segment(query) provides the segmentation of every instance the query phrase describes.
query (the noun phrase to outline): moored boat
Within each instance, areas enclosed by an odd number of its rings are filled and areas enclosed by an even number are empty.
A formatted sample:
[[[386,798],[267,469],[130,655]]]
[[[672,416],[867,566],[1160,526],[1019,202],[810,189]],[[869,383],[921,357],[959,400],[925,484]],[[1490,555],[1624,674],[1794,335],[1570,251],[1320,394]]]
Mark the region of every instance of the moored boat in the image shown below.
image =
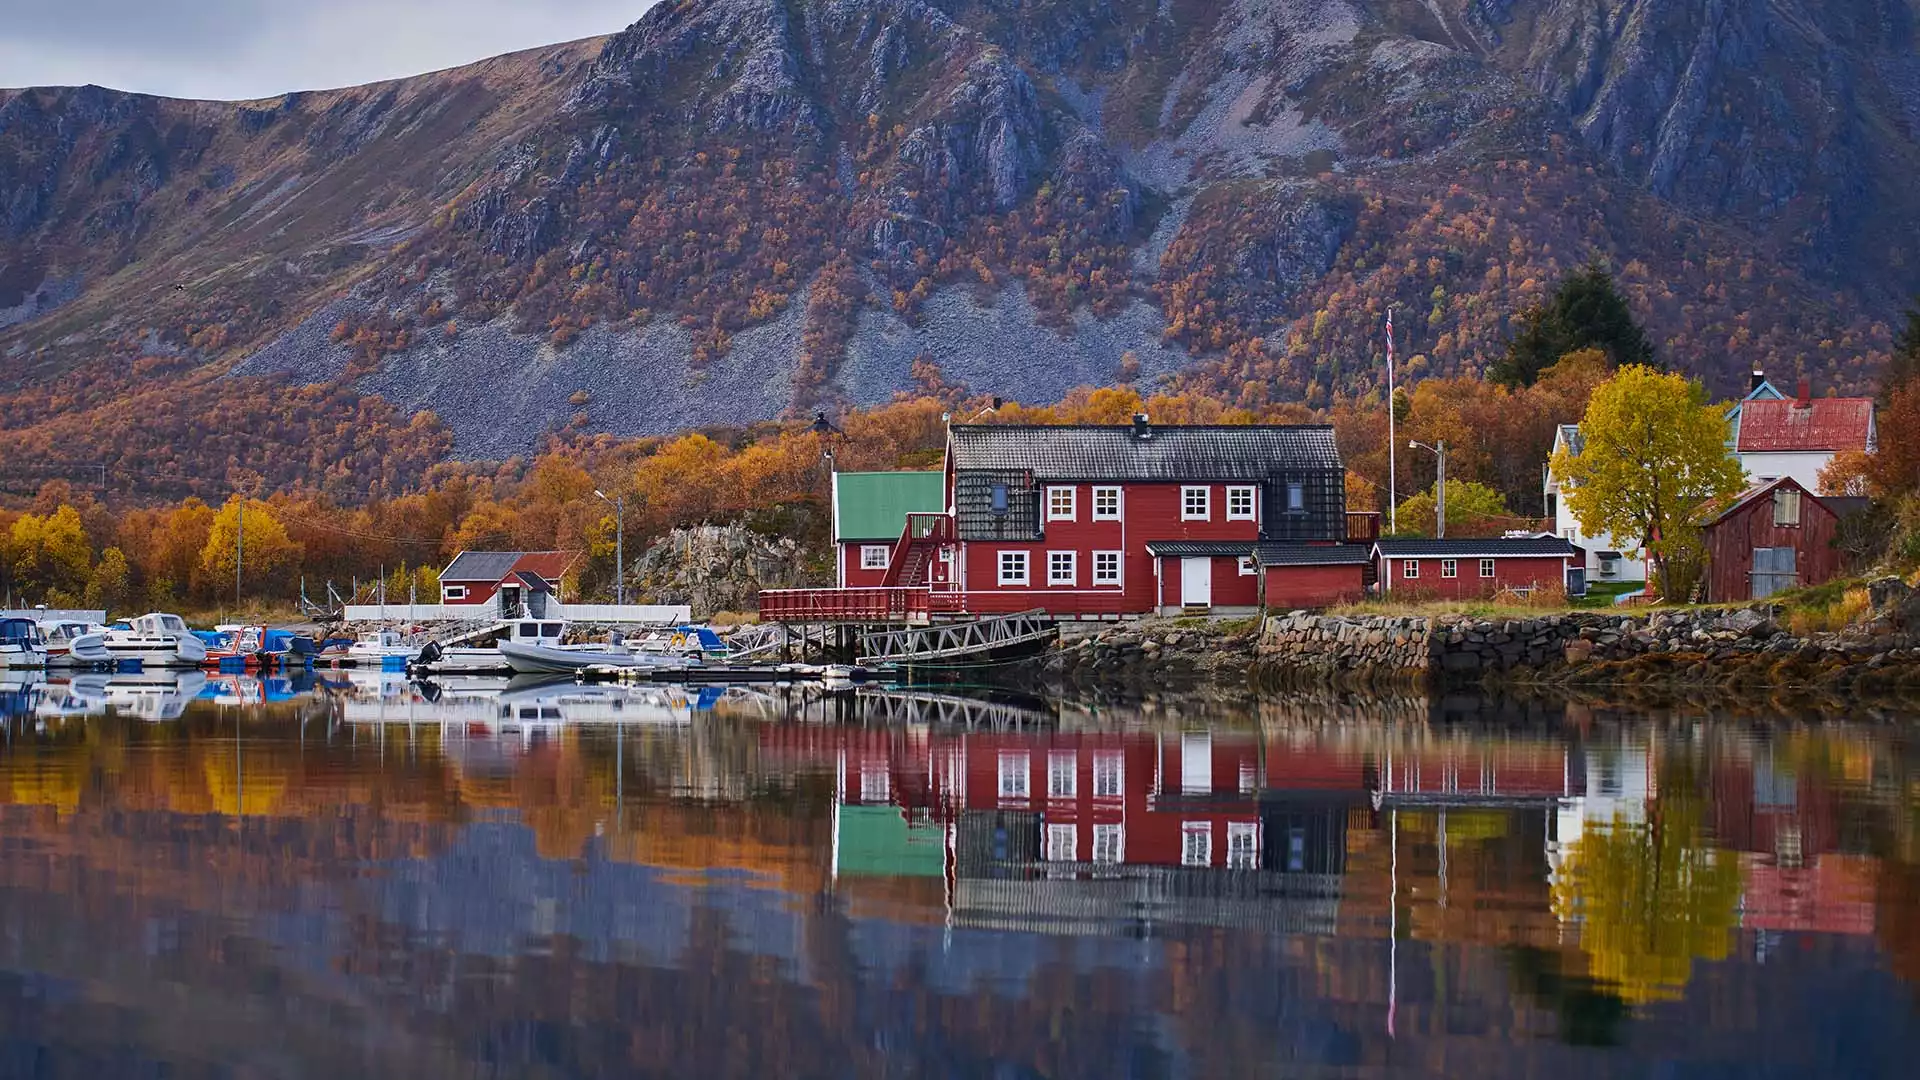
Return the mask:
[[[197,668],[206,660],[207,650],[205,644],[191,632],[179,616],[165,613],[149,613],[133,620],[127,630],[110,630],[104,637],[104,646],[115,660],[136,660],[144,668]]]
[[[26,618],[0,618],[0,669],[40,669],[47,666],[47,645],[38,623]]]
[[[639,653],[611,647],[572,647],[568,648],[521,644],[513,641],[502,641],[499,648],[499,653],[516,674],[537,675],[570,675],[588,668],[625,670],[640,669],[673,670],[683,669],[688,665],[683,659],[659,654]]]
[[[105,643],[106,630],[82,622],[64,621],[44,622],[40,625],[47,641],[47,666],[54,668],[82,668],[111,666],[116,659]]]
[[[505,674],[513,670],[499,648],[499,644],[511,641],[516,644],[568,650],[593,649],[597,646],[563,646],[567,628],[566,622],[553,620],[514,620],[500,625],[488,634],[496,639],[486,645],[427,643],[408,667],[419,675],[465,674]]]
[[[404,636],[397,630],[390,628],[383,628],[362,634],[346,651],[346,658],[353,664],[360,667],[403,668],[419,651],[417,647],[406,643]]]

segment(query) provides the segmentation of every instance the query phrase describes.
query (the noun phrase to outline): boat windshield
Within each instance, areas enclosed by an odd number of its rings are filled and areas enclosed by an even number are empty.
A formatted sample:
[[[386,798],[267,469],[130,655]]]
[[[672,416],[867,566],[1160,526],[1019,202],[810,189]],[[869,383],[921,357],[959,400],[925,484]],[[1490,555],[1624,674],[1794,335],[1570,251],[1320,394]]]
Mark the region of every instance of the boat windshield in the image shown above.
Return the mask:
[[[541,636],[547,638],[559,638],[563,632],[563,625],[559,623],[543,623],[540,627]]]

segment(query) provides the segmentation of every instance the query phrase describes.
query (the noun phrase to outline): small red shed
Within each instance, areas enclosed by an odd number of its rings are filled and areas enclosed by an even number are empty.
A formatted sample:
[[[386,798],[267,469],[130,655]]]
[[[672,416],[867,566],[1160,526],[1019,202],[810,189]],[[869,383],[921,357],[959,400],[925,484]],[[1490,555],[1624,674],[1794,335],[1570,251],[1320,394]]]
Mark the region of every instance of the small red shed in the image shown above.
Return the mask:
[[[1704,599],[1709,602],[1732,602],[1763,599],[1785,589],[1823,583],[1838,575],[1840,555],[1834,544],[1838,515],[1790,476],[1753,486],[1728,502],[1711,507],[1699,520],[1708,557]]]
[[[1364,600],[1372,576],[1371,545],[1350,543],[1335,544],[1271,543],[1258,544],[1254,555],[1261,574],[1263,607],[1269,612],[1330,607]]]
[[[1522,591],[1545,587],[1568,588],[1570,570],[1584,567],[1584,552],[1566,539],[1548,535],[1493,538],[1399,539],[1381,540],[1372,547],[1381,594],[1406,599],[1472,599],[1489,597],[1504,589]]]
[[[548,599],[558,599],[562,578],[578,559],[577,553],[561,551],[535,552],[491,552],[463,551],[440,573],[442,605],[486,605],[496,603],[502,617],[516,617],[524,613],[539,617]]]

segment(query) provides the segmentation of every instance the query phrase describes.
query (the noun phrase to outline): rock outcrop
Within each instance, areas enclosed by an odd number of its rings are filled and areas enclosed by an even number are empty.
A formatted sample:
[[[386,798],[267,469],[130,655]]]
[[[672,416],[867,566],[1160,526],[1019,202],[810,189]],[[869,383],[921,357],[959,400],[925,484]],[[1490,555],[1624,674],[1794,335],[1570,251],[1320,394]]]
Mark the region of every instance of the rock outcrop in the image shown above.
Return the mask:
[[[758,595],[761,590],[794,587],[807,584],[800,545],[791,538],[770,538],[742,526],[707,526],[674,530],[647,549],[630,566],[628,592],[640,603],[691,604],[696,619],[706,619],[723,612],[751,612],[757,610]]]

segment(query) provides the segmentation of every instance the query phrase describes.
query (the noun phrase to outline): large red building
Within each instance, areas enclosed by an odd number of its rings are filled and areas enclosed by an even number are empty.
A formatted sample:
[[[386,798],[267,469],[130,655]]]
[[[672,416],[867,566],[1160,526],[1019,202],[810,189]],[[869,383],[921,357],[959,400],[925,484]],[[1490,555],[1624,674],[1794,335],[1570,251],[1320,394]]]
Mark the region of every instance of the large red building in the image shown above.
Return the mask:
[[[786,590],[762,594],[762,615],[779,620],[912,621],[936,616],[1042,611],[1061,617],[1114,617],[1155,613],[1252,613],[1267,607],[1319,606],[1359,597],[1366,577],[1365,547],[1350,545],[1350,523],[1371,542],[1378,516],[1346,514],[1343,465],[1329,425],[1155,426],[1142,415],[1129,425],[957,425],[949,428],[940,512],[893,513],[898,533],[887,552],[869,537],[840,536],[841,590]],[[903,483],[876,484],[864,477],[856,484],[836,484],[836,520],[868,522],[877,516],[849,502],[861,490],[896,492]]]

